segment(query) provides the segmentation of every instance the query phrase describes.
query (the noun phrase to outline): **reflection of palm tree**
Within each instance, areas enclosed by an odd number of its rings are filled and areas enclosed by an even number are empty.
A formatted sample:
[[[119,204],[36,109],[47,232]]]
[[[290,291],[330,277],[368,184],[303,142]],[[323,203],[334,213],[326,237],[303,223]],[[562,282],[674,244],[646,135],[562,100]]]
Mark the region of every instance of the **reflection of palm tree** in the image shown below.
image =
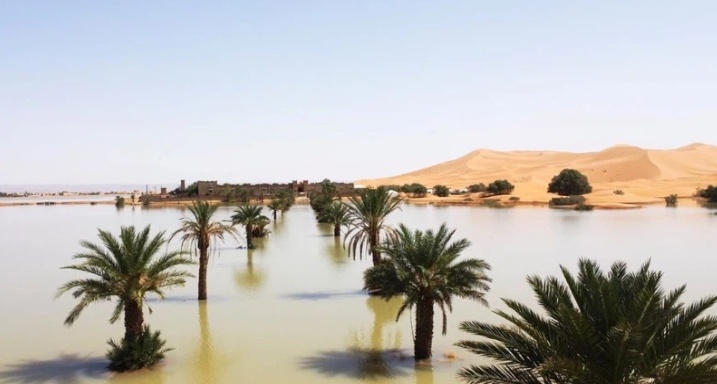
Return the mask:
[[[376,350],[380,350],[384,349],[383,334],[384,327],[388,324],[394,323],[396,319],[395,315],[403,303],[403,299],[399,297],[386,301],[378,297],[371,297],[367,299],[366,304],[374,315],[374,319],[371,336],[371,349]],[[401,346],[400,332],[397,330],[395,331],[393,349],[399,349]]]
[[[197,370],[200,378],[196,382],[206,382],[211,377],[216,377],[212,374],[215,367],[212,366],[213,358],[211,337],[208,320],[207,306],[205,302],[200,301],[198,307],[200,332],[199,355],[197,361],[199,365]]]
[[[335,237],[333,243],[327,243],[327,253],[331,258],[331,259],[335,265],[341,265],[346,264],[349,260],[347,256],[346,252],[339,237]]]
[[[264,273],[259,270],[255,270],[253,264],[253,256],[254,250],[247,250],[247,264],[245,269],[235,271],[235,282],[239,288],[248,291],[255,291],[262,285],[265,279]]]
[[[434,382],[433,370],[430,364],[424,363],[417,363],[415,367],[415,374],[416,384],[433,384]]]

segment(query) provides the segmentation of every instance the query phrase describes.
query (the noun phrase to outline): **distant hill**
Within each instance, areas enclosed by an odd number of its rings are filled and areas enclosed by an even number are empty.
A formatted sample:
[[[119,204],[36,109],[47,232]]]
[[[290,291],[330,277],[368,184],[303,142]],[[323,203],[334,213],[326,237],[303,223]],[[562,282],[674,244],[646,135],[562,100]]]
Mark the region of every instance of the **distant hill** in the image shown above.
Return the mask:
[[[574,168],[587,175],[594,188],[592,197],[610,202],[652,202],[674,192],[687,197],[697,188],[717,183],[717,146],[696,143],[680,148],[668,150],[645,149],[627,145],[614,146],[598,152],[576,153],[549,151],[514,151],[504,152],[485,149],[478,149],[459,158],[401,175],[376,179],[356,181],[359,185],[375,186],[385,184],[401,184],[418,182],[430,187],[436,184],[445,184],[452,188],[463,188],[471,184],[482,182],[486,184],[497,179],[507,179],[516,185],[515,195],[520,196],[522,200],[546,201],[552,196],[546,193],[547,184],[553,176],[565,168]],[[617,196],[611,192],[621,188],[626,194]]]

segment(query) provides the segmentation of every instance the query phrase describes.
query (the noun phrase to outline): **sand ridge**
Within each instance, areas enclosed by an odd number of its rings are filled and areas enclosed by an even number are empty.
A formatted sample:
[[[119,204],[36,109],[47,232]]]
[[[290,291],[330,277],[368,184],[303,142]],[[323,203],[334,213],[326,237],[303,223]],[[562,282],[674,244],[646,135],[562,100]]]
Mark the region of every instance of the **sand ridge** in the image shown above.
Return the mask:
[[[574,168],[587,175],[593,187],[593,193],[587,196],[592,204],[645,204],[662,202],[664,197],[674,193],[682,197],[690,197],[698,188],[717,183],[717,146],[696,143],[671,150],[648,149],[627,145],[617,145],[598,152],[576,153],[552,151],[495,151],[487,149],[478,149],[458,158],[429,167],[397,176],[357,181],[358,185],[373,186],[390,184],[421,183],[429,187],[438,184],[444,184],[452,188],[464,188],[469,185],[481,182],[487,184],[497,179],[506,179],[516,186],[514,195],[526,202],[547,202],[553,195],[546,193],[547,185],[552,177],[565,168]],[[614,190],[623,190],[623,195],[614,194]]]

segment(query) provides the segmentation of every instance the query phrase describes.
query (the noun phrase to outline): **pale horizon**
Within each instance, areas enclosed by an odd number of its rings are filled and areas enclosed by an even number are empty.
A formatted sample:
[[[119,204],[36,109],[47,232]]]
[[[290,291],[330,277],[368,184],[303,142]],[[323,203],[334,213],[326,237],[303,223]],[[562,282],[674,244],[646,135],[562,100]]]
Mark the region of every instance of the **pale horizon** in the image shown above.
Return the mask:
[[[717,26],[712,21],[717,4],[709,1],[571,4],[554,1],[506,3],[476,1],[388,3],[285,2],[190,4],[130,1],[117,4],[86,2],[63,4],[47,1],[0,3],[0,122],[0,185],[139,185],[201,180],[225,182],[283,182],[295,179],[348,181],[395,176],[454,159],[480,148],[502,151],[535,150],[593,153],[622,143],[649,149],[673,149],[697,142],[716,146],[717,53],[708,47],[717,45]]]

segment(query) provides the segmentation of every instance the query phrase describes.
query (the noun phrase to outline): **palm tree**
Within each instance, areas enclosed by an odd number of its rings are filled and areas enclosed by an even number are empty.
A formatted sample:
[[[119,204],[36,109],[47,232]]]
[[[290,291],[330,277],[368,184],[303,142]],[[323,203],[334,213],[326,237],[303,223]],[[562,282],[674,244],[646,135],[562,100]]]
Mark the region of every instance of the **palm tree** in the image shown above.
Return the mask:
[[[254,227],[265,226],[269,220],[266,216],[262,215],[262,207],[257,205],[244,204],[239,206],[234,215],[230,216],[234,225],[239,224],[244,225],[246,230],[247,248],[251,249],[255,246],[252,241]]]
[[[322,216],[328,220],[328,222],[334,225],[334,236],[338,238],[341,234],[341,226],[347,225],[349,224],[348,211],[348,207],[343,203],[339,201],[335,201],[323,209]]]
[[[72,295],[80,300],[65,319],[64,324],[71,327],[89,304],[116,299],[114,310],[109,323],[115,323],[124,312],[125,335],[121,347],[111,341],[112,350],[108,356],[126,346],[143,345],[148,339],[157,346],[157,350],[147,352],[162,358],[164,350],[158,332],[153,334],[144,325],[143,305],[147,294],[153,293],[164,299],[165,289],[184,285],[187,277],[193,277],[189,272],[175,269],[180,266],[193,263],[180,251],[171,251],[160,256],[159,252],[167,243],[163,231],[150,237],[150,225],[138,233],[134,227],[121,227],[119,238],[114,237],[109,231],[99,230],[100,245],[83,240],[80,244],[85,250],[72,257],[82,262],[62,269],[70,269],[91,274],[92,278],[72,280],[62,285],[57,292],[57,297],[72,290]],[[154,363],[159,359],[149,360],[143,365],[144,356],[139,356],[143,351],[135,351],[134,360],[129,363],[133,369]]]
[[[348,215],[350,226],[345,238],[345,243],[348,243],[349,252],[355,259],[358,247],[359,258],[363,254],[364,246],[372,256],[374,267],[381,261],[381,255],[379,249],[381,232],[387,232],[391,237],[396,231],[384,222],[387,216],[396,209],[401,209],[397,205],[402,201],[399,197],[391,195],[387,189],[382,186],[376,189],[370,188],[358,190],[357,195],[349,197]]]
[[[364,275],[365,289],[378,289],[381,297],[387,300],[396,296],[404,296],[405,300],[397,314],[397,320],[407,308],[416,307],[416,329],[414,341],[415,360],[422,360],[430,358],[431,354],[434,320],[434,304],[438,305],[443,315],[443,324],[442,333],[446,335],[447,325],[446,310],[451,311],[453,297],[467,298],[486,304],[484,293],[489,290],[487,283],[491,281],[484,273],[491,268],[485,261],[478,259],[466,259],[458,261],[459,256],[471,243],[466,239],[450,242],[456,230],[449,230],[443,223],[436,233],[432,230],[411,232],[405,225],[401,224],[395,236],[386,240],[380,249],[386,256],[379,264],[368,269]]]
[[[268,209],[272,211],[273,216],[273,220],[276,221],[277,217],[277,211],[281,211],[284,204],[284,202],[279,199],[275,198],[273,198],[267,206]]]
[[[710,296],[687,306],[680,301],[685,285],[666,293],[661,284],[662,272],[650,271],[648,261],[637,272],[628,272],[625,262],[615,262],[606,275],[594,261],[581,259],[578,264],[578,274],[574,275],[561,265],[564,283],[554,276],[544,279],[533,275],[527,279],[543,310],[541,314],[514,300],[502,299],[513,313],[494,311],[509,324],[500,326],[473,321],[461,323],[461,329],[484,339],[477,341],[461,341],[457,345],[490,359],[496,363],[462,369],[460,376],[468,383],[565,383],[588,384],[637,383],[717,383],[717,335],[717,317],[704,315],[717,301],[717,297]]]
[[[209,253],[209,249],[212,241],[223,240],[225,235],[229,235],[235,238],[238,234],[234,227],[217,221],[211,221],[218,208],[218,205],[213,205],[205,201],[194,201],[188,208],[191,213],[191,217],[182,217],[180,227],[173,233],[172,237],[181,234],[182,248],[188,247],[199,256],[198,300],[207,300],[207,273]]]

